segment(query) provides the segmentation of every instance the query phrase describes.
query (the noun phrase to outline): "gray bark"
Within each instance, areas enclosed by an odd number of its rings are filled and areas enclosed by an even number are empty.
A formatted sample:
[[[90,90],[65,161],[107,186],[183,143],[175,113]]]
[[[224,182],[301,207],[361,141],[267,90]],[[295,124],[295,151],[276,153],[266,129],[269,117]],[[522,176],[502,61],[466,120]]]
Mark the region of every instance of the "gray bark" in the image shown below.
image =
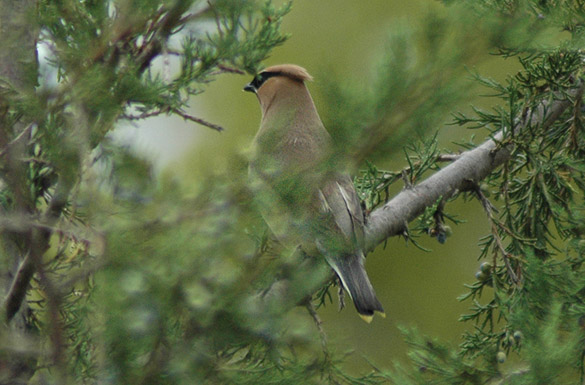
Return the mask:
[[[406,188],[383,206],[373,211],[368,217],[366,229],[366,248],[369,252],[389,237],[403,233],[408,223],[423,213],[426,207],[432,206],[440,197],[448,197],[469,187],[470,182],[475,183],[481,181],[510,158],[512,146],[500,144],[504,136],[503,132],[498,132],[491,138],[478,147],[463,153],[453,162],[414,187]],[[545,129],[558,119],[564,110],[570,106],[574,99],[582,97],[584,88],[583,84],[567,93],[565,98],[561,95],[551,103],[547,100],[538,105],[534,110],[528,112],[518,120],[514,131],[519,132],[530,126],[541,125]]]

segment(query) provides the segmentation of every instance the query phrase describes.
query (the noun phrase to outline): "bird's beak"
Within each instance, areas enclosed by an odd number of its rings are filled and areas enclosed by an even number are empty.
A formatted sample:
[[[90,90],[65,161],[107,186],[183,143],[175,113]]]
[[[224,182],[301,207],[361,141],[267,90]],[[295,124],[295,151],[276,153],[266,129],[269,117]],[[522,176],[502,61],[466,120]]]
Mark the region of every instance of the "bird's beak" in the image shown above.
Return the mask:
[[[256,88],[250,83],[249,83],[242,89],[245,91],[256,93]]]

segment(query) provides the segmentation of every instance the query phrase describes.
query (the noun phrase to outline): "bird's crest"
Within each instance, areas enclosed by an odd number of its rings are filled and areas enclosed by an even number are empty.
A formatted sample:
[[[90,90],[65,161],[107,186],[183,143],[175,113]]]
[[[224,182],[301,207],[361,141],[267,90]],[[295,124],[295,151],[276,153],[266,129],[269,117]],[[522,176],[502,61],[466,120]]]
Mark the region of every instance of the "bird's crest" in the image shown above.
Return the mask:
[[[282,65],[277,65],[266,68],[260,73],[272,73],[282,75],[298,81],[310,81],[314,78],[307,72],[307,70],[297,65],[291,64],[280,64]]]

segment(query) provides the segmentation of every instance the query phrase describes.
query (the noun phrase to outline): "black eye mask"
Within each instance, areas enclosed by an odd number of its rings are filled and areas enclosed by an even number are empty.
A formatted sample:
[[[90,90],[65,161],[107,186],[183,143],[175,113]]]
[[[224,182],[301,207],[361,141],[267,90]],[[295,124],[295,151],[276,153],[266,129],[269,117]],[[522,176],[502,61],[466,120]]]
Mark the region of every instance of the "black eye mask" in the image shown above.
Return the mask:
[[[257,92],[258,90],[262,85],[265,81],[272,77],[281,75],[281,73],[279,72],[262,72],[256,76],[251,82],[244,87],[244,91],[253,92]]]

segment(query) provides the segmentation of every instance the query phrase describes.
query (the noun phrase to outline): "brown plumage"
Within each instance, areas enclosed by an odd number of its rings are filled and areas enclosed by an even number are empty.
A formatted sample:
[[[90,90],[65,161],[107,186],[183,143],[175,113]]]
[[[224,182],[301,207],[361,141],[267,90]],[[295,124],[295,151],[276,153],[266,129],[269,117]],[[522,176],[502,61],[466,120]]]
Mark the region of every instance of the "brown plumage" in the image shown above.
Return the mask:
[[[323,256],[338,275],[344,287],[350,295],[358,312],[363,319],[370,323],[375,312],[385,314],[364,269],[364,216],[356,193],[349,176],[330,169],[327,164],[332,150],[331,139],[321,121],[305,82],[312,79],[306,70],[296,65],[286,64],[267,68],[255,77],[244,89],[257,95],[262,111],[262,121],[253,143],[250,170],[251,182],[260,203],[262,215],[277,238],[286,245],[295,247],[299,244],[304,252],[311,256]]]

